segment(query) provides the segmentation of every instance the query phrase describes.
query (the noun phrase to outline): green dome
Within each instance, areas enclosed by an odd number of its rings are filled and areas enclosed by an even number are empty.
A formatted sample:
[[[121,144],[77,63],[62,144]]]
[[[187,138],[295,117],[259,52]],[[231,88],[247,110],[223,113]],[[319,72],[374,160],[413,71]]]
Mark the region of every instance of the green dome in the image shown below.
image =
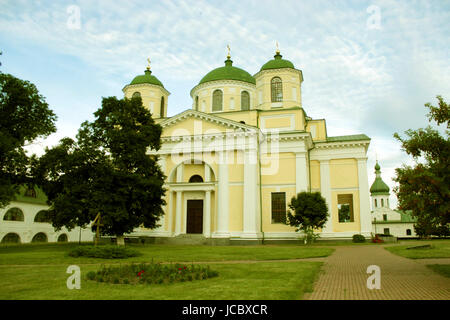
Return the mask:
[[[151,71],[148,69],[146,71],[145,69],[145,74],[136,76],[131,82],[130,85],[141,84],[142,84],[146,83],[155,85],[160,86],[164,88],[163,84],[158,80],[155,76],[151,75]]]
[[[279,52],[277,52],[273,60],[271,60],[266,63],[261,67],[260,71],[271,69],[290,68],[295,69],[295,68],[292,62],[288,61],[289,60],[282,59],[282,55],[279,54]]]
[[[375,170],[376,176],[375,180],[370,189],[371,194],[374,195],[389,195],[390,188],[387,185],[382,179],[381,176],[380,165],[379,167],[378,161],[375,166]]]
[[[232,66],[232,61],[228,58],[225,62],[225,66],[217,68],[211,71],[202,78],[199,83],[200,84],[212,81],[223,80],[234,80],[246,82],[256,84],[255,80],[249,73],[242,69]]]

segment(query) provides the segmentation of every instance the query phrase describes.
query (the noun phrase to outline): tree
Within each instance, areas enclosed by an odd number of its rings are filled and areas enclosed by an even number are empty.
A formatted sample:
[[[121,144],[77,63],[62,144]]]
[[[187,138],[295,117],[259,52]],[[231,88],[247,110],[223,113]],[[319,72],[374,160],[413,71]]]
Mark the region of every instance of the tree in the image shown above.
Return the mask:
[[[40,183],[49,200],[51,217],[53,226],[58,229],[64,226],[70,230],[76,226],[85,226],[92,221],[100,214],[102,226],[101,235],[117,236],[118,244],[123,244],[123,234],[132,232],[135,228],[142,225],[147,228],[155,228],[159,219],[163,214],[162,207],[165,203],[163,197],[165,193],[163,186],[164,176],[157,163],[158,157],[145,154],[149,148],[159,151],[162,128],[154,122],[149,111],[143,107],[141,97],[119,100],[113,96],[102,100],[102,107],[94,113],[96,121],[83,123],[77,135],[77,141],[69,138],[62,139],[56,147],[46,151],[35,168],[40,179]]]
[[[32,184],[33,180],[30,174],[30,160],[23,147],[39,137],[44,137],[56,131],[55,123],[56,116],[45,101],[44,97],[40,95],[35,85],[29,82],[17,78],[9,74],[0,73],[0,208],[5,206],[14,199],[20,184]]]
[[[441,96],[437,96],[439,103],[437,108],[429,103],[424,105],[431,111],[427,114],[429,122],[434,121],[439,125],[446,124],[445,136],[442,136],[438,130],[434,129],[429,125],[425,128],[414,130],[409,129],[405,133],[408,137],[404,139],[397,133],[393,134],[395,138],[401,142],[403,150],[415,160],[415,166],[404,166],[396,169],[396,176],[393,180],[399,184],[393,189],[398,198],[399,210],[411,210],[411,214],[418,219],[415,225],[416,233],[420,236],[427,236],[434,235],[441,236],[450,235],[450,149],[449,132],[450,108]]]
[[[305,234],[305,245],[310,239],[311,241],[315,238],[314,229],[323,227],[328,218],[328,208],[325,199],[322,197],[320,192],[316,192],[312,193],[308,192],[301,192],[292,198],[288,206],[292,211],[288,211],[288,224],[297,228],[296,232],[302,230]]]

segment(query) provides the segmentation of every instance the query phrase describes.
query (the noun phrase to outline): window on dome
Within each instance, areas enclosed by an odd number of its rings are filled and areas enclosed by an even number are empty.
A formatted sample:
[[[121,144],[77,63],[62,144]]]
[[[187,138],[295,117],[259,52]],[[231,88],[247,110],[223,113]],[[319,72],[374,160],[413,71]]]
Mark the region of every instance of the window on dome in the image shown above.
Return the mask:
[[[195,103],[195,110],[198,111],[199,109],[199,98],[200,97],[196,96]]]
[[[375,199],[374,202],[375,203],[375,207],[377,207],[377,199]]]
[[[140,92],[135,92],[132,94],[132,98],[141,97],[141,96]]]
[[[212,111],[222,111],[223,99],[223,94],[221,90],[218,89],[213,92],[213,100]]]
[[[162,95],[161,100],[160,115],[161,118],[164,117],[164,98]]]
[[[250,97],[248,92],[247,91],[243,91],[241,94],[241,110],[249,110],[250,106]]]
[[[274,102],[282,102],[283,97],[282,86],[282,82],[281,78],[277,77],[273,77],[271,81],[271,101]]]
[[[8,221],[24,221],[24,215],[21,209],[17,208],[10,208],[6,213],[3,220]]]
[[[25,196],[28,197],[36,198],[36,191],[32,188],[28,188],[25,192]]]
[[[384,199],[381,199],[381,207],[384,207]]]
[[[354,222],[353,205],[353,195],[351,194],[341,194],[343,195],[338,195],[338,209],[339,221],[340,223],[349,222]]]

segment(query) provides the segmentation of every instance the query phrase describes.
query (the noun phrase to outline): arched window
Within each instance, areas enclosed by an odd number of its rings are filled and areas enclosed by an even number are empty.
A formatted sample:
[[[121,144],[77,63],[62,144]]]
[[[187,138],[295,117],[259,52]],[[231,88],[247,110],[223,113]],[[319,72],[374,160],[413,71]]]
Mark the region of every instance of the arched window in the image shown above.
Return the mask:
[[[164,107],[164,98],[162,95],[161,100],[160,115],[161,118],[164,117],[164,110],[165,112]]]
[[[140,92],[135,92],[132,94],[132,98],[141,97],[141,96]]]
[[[34,222],[47,223],[51,223],[51,221],[49,213],[47,210],[40,210],[36,215],[34,219]]]
[[[375,207],[377,207],[377,199],[375,199],[374,202],[375,203]]]
[[[223,94],[221,90],[218,89],[213,92],[213,100],[212,111],[220,111],[222,110],[223,100]]]
[[[384,199],[381,199],[381,207],[384,207]]]
[[[62,234],[58,236],[57,242],[67,242],[68,240],[68,238],[66,234]]]
[[[199,98],[200,97],[196,96],[195,101],[195,110],[198,111],[199,109]]]
[[[271,81],[271,101],[274,102],[281,102],[283,98],[282,86],[282,82],[281,78],[277,77],[273,77]]]
[[[6,213],[3,220],[8,221],[24,221],[24,215],[21,209],[17,208],[10,208]]]
[[[407,229],[406,231],[406,235],[411,235],[411,229]]]
[[[246,91],[242,91],[241,96],[241,110],[249,110],[250,106],[250,96],[248,92]]]
[[[4,243],[20,243],[20,236],[15,233],[7,233],[3,238],[1,242]]]
[[[189,183],[198,183],[203,182],[203,178],[199,175],[194,175],[189,179]]]
[[[47,235],[45,233],[41,232],[38,233],[33,237],[31,242],[45,242],[49,241],[47,239]]]

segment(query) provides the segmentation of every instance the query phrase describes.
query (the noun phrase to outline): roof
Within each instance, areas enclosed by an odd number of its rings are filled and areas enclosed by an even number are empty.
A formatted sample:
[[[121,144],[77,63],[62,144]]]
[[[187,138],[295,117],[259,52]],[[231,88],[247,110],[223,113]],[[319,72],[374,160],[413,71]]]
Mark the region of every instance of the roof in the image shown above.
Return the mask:
[[[295,69],[294,64],[288,60],[282,59],[282,55],[279,54],[279,52],[277,52],[273,60],[271,60],[266,63],[261,67],[260,71],[271,69],[290,68]]]
[[[31,196],[27,196],[25,195],[28,188],[27,186],[19,186],[19,191],[16,195],[16,199],[12,201],[40,204],[47,205],[47,197],[42,189],[35,187],[34,189],[36,197]]]
[[[336,142],[351,141],[370,140],[370,139],[367,135],[363,134],[357,134],[355,135],[347,135],[341,136],[327,137],[327,142]]]
[[[371,195],[389,195],[390,187],[382,180],[381,175],[380,167],[378,163],[378,162],[376,162],[375,169],[376,177],[370,189]]]
[[[199,83],[200,84],[212,81],[225,80],[234,80],[241,81],[253,84],[257,84],[256,83],[255,79],[246,71],[242,69],[232,66],[233,61],[228,58],[225,62],[225,66],[217,68],[211,71],[202,78]]]
[[[146,83],[155,85],[160,86],[164,88],[163,84],[158,80],[155,76],[151,75],[151,71],[148,69],[146,69],[144,75],[139,75],[134,78],[131,82],[130,85],[141,84]]]

